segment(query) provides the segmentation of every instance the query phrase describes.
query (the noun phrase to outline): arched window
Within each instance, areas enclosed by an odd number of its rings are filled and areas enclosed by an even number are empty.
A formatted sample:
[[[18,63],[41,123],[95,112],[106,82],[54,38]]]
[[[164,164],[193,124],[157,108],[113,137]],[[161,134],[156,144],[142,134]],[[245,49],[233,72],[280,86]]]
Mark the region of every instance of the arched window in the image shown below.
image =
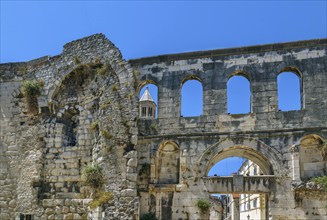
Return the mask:
[[[277,79],[278,89],[278,106],[279,110],[285,111],[294,110],[300,110],[301,108],[301,104],[300,83],[300,79],[298,75],[292,72],[283,72],[278,75]]]
[[[227,109],[228,113],[233,114],[239,114],[250,113],[251,111],[251,99],[250,84],[249,80],[245,77],[243,76],[235,75],[230,78],[227,83]]]
[[[140,91],[139,96],[139,106],[140,104],[139,111],[139,116],[142,118],[157,118],[158,98],[158,89],[156,85],[152,84],[145,84]]]
[[[181,116],[186,117],[198,116],[202,115],[203,111],[203,91],[201,82],[197,80],[188,80],[183,84],[181,92]]]
[[[168,142],[161,146],[158,153],[157,171],[158,175],[158,183],[169,184],[174,184],[179,182],[179,169],[180,171],[179,165],[180,161],[179,154],[179,150],[178,146],[174,143]]]

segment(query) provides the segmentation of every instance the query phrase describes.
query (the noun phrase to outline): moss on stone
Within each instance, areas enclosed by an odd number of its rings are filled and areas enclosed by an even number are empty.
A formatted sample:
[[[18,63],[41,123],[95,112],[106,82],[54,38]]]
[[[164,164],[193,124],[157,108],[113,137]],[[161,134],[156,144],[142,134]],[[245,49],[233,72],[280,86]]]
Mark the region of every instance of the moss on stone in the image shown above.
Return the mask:
[[[89,205],[90,209],[94,209],[103,205],[104,204],[108,203],[111,200],[113,196],[111,192],[98,191],[95,195],[93,199],[89,203]]]

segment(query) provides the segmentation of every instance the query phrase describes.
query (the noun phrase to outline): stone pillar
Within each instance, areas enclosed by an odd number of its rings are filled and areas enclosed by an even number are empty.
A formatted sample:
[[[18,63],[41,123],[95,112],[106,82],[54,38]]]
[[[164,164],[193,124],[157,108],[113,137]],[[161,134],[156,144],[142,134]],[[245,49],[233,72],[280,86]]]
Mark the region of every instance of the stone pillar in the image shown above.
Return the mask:
[[[300,160],[299,156],[300,154],[299,149],[299,145],[293,145],[290,150],[292,155],[292,181],[301,181],[300,174]]]
[[[232,220],[240,220],[240,207],[239,198],[239,194],[233,194],[233,205]]]

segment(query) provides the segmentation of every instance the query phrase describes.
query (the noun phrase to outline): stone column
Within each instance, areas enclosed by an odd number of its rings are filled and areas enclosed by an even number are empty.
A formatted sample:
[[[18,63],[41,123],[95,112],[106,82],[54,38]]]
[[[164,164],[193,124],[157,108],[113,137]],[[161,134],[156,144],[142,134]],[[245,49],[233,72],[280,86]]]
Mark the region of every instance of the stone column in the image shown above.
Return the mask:
[[[301,181],[300,174],[300,159],[299,145],[293,145],[290,150],[292,155],[292,181]]]
[[[240,220],[240,207],[239,198],[239,194],[235,195],[233,193],[233,207],[232,220]]]

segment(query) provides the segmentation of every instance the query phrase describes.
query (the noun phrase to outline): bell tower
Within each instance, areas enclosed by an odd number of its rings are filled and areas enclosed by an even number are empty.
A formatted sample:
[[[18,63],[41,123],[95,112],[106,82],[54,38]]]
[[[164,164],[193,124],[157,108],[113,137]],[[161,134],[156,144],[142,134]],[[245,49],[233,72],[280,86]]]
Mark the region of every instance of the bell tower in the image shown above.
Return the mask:
[[[148,87],[146,87],[146,89],[143,94],[139,101],[139,116],[140,118],[151,119],[155,119],[156,105],[149,91]]]

